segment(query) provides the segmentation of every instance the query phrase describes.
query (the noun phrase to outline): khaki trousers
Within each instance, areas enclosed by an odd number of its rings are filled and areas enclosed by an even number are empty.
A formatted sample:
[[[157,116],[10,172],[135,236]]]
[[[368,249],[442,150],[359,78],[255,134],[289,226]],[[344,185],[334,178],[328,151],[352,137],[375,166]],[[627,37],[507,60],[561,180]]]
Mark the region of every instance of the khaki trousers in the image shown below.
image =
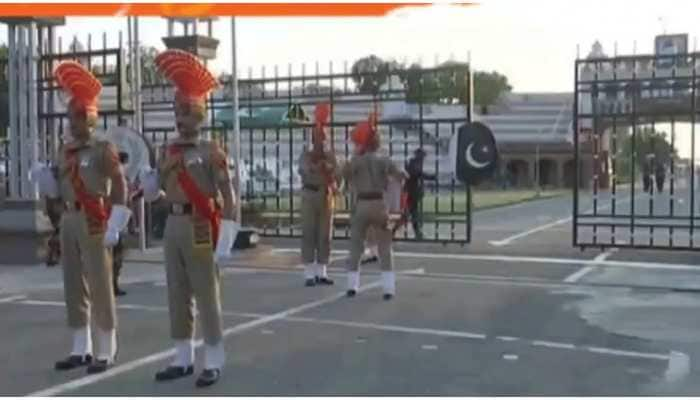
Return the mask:
[[[60,232],[61,242],[61,263],[63,267],[64,295],[67,308],[68,325],[72,328],[81,328],[87,326],[90,320],[89,313],[91,308],[95,318],[96,326],[106,331],[116,329],[117,322],[114,295],[112,285],[112,258],[110,250],[105,247],[103,243],[104,234],[90,235],[85,215],[80,211],[65,211],[62,216]]]
[[[219,271],[213,260],[213,247],[210,233],[207,243],[202,234],[209,222],[187,214],[182,216],[169,215],[165,229],[165,256],[171,330],[171,337],[175,340],[188,340],[193,338],[194,334],[193,298],[195,298],[205,343],[212,346],[218,344],[222,338],[222,325],[219,280]],[[195,227],[198,232],[195,236]]]
[[[331,243],[333,223],[333,209],[329,205],[327,200],[325,191],[313,191],[305,189],[302,196],[301,212],[302,222],[302,262],[306,264],[311,264],[316,262],[320,264],[327,265],[330,259]]]
[[[365,242],[370,228],[373,230],[373,238],[376,242],[381,269],[384,271],[389,271],[393,270],[392,238],[392,233],[389,226],[389,215],[386,206],[382,200],[358,200],[352,216],[351,225],[351,250],[349,263],[348,267],[350,271],[358,271],[360,259],[364,251]]]

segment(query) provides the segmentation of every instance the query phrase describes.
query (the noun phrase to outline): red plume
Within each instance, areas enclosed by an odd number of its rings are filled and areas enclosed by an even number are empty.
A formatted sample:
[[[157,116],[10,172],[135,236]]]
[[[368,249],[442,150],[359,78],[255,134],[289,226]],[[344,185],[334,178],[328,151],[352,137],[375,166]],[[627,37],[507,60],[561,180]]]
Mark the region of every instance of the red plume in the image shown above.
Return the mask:
[[[98,110],[98,100],[102,89],[102,85],[98,79],[88,70],[82,65],[75,61],[64,61],[57,66],[54,71],[54,76],[58,83],[70,98],[71,103],[83,108],[89,114],[97,114]]]
[[[212,90],[218,87],[218,82],[214,76],[195,55],[185,51],[176,49],[169,49],[159,54],[155,59],[155,63],[158,69],[177,89],[176,100],[194,103],[201,103]]]

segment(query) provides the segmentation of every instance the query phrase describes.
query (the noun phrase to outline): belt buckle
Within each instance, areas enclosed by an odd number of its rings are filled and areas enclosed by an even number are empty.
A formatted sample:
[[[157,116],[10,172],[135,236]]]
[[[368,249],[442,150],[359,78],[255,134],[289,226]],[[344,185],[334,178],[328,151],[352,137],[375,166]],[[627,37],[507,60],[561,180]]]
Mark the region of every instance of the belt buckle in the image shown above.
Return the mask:
[[[184,214],[184,209],[185,209],[184,205],[180,204],[173,204],[173,212],[180,215]]]

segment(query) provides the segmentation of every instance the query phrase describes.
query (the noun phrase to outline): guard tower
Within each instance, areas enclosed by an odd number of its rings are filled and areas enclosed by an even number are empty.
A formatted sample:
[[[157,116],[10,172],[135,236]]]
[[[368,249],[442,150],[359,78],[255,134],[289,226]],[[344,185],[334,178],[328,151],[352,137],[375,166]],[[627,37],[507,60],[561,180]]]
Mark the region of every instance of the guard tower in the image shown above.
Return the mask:
[[[168,49],[180,49],[192,53],[205,61],[215,59],[219,41],[213,37],[213,22],[218,19],[215,17],[208,17],[204,18],[167,18],[168,26],[167,37],[161,38]],[[205,25],[207,34],[206,36],[199,34],[200,23]],[[182,25],[182,34],[176,36],[176,25]]]

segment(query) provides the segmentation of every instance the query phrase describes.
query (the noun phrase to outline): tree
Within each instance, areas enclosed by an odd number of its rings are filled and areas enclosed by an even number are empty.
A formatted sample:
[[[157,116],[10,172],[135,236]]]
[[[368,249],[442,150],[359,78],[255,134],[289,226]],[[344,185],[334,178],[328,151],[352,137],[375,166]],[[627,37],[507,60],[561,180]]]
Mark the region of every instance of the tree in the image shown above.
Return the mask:
[[[512,86],[508,83],[508,79],[506,76],[494,71],[489,73],[489,72],[478,71],[474,73],[474,103],[481,107],[481,114],[488,114],[488,107],[496,103],[504,93],[506,93],[512,90]]]
[[[369,94],[376,94],[382,85],[388,80],[390,64],[375,55],[371,55],[357,60],[352,66],[351,71],[352,78],[360,93]]]
[[[623,137],[619,144],[619,154],[616,164],[616,174],[623,180],[629,180],[632,176],[632,161],[635,160],[635,173],[637,174],[641,172],[648,155],[653,154],[656,162],[668,166],[672,159],[678,159],[677,150],[672,147],[668,140],[666,133],[653,130],[652,128],[640,128],[636,133],[634,137],[630,134]]]
[[[153,85],[163,83],[164,81],[162,77],[158,72],[155,63],[155,59],[159,51],[155,47],[149,46],[141,46],[139,50],[141,66],[141,81],[142,85]],[[128,77],[130,76],[131,66],[129,63],[126,68]]]

